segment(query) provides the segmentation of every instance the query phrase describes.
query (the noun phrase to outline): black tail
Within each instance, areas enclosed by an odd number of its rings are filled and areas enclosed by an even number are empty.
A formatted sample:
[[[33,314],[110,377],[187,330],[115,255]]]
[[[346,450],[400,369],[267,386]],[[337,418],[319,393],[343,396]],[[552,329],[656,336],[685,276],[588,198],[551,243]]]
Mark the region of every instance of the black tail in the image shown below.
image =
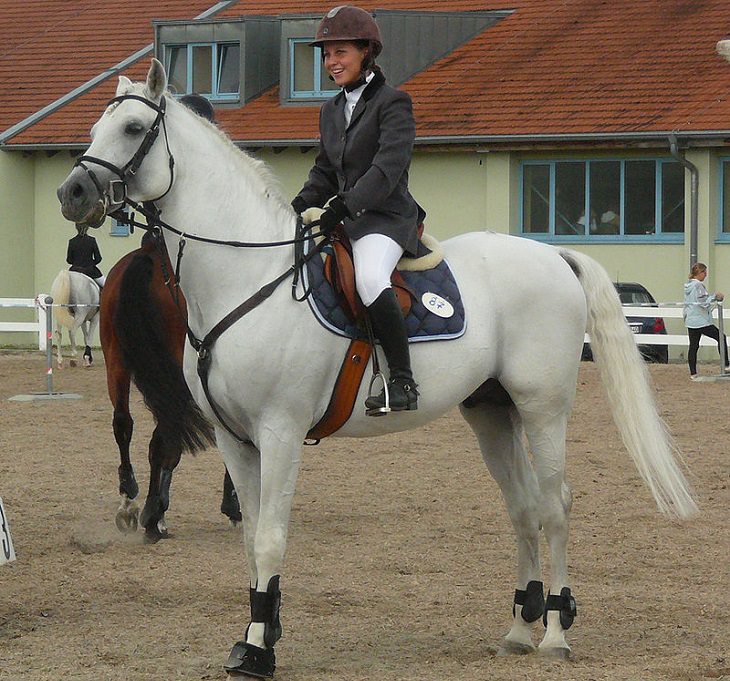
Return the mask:
[[[181,367],[177,364],[172,350],[179,339],[168,338],[161,320],[161,315],[150,295],[153,272],[153,261],[149,255],[138,255],[131,262],[124,273],[120,289],[119,302],[114,320],[114,325],[123,353],[125,365],[168,443],[178,444],[184,449],[193,453],[215,443],[213,429],[194,401],[185,381]]]

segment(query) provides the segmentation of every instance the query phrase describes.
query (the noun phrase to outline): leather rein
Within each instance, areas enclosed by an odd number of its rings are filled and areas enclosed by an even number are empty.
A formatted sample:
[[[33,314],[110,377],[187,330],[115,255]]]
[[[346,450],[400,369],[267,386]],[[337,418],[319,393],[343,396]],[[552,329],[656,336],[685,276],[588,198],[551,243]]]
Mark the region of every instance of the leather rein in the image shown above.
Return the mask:
[[[264,248],[294,245],[294,262],[290,267],[241,303],[210,329],[203,339],[197,338],[184,318],[188,340],[198,356],[197,369],[205,395],[216,417],[224,428],[239,442],[250,444],[248,437],[242,437],[227,423],[209,390],[208,377],[214,344],[225,331],[271,296],[278,286],[289,277],[293,276],[291,293],[294,300],[300,302],[306,299],[312,290],[308,289],[298,298],[296,291],[304,266],[326,246],[328,239],[323,239],[305,255],[303,244],[320,236],[322,232],[306,233],[320,224],[317,220],[304,226],[300,215],[297,220],[295,238],[287,240],[270,242],[246,242],[208,238],[185,232],[170,225],[160,218],[161,212],[154,202],[169,193],[174,181],[174,158],[170,149],[165,122],[165,97],[161,98],[159,105],[143,97],[129,94],[116,97],[109,101],[108,106],[127,100],[141,101],[158,113],[137,150],[129,161],[121,168],[103,159],[87,155],[80,156],[75,165],[86,171],[100,195],[106,214],[129,226],[132,232],[136,226],[154,233],[163,247],[162,230],[166,230],[179,236],[178,249],[174,277],[165,276],[165,284],[182,316],[176,292],[180,277],[180,270],[186,239],[214,245],[238,248]],[[158,137],[161,128],[163,132],[169,160],[170,180],[166,191],[156,199],[140,204],[127,196],[127,182],[133,178]],[[110,180],[106,190],[86,163],[98,164],[114,173],[118,178]],[[122,210],[127,205],[144,216],[147,224],[136,221],[133,213],[129,216]]]

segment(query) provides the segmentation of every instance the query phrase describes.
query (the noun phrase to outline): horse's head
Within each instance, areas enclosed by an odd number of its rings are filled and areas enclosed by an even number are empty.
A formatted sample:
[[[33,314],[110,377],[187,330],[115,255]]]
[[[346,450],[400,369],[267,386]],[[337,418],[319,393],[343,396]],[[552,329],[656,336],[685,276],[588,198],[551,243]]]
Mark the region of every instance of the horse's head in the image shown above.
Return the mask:
[[[77,160],[75,167],[57,191],[62,213],[67,220],[99,228],[108,213],[120,207],[127,196],[137,201],[153,200],[165,194],[172,185],[173,161],[168,147],[165,120],[166,101],[164,96],[167,79],[162,63],[153,58],[145,83],[133,83],[126,77],[120,76],[116,94],[101,117],[91,129],[92,143],[85,154]]]

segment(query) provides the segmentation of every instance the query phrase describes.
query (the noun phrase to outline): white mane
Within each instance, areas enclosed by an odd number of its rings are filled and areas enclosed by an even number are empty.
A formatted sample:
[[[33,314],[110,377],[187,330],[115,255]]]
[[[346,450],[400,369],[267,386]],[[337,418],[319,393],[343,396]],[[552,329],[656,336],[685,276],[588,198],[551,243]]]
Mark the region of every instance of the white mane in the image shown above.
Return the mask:
[[[179,102],[170,91],[166,90],[164,94],[168,108],[173,107],[192,117],[200,124],[204,126],[219,139],[224,149],[230,154],[241,173],[245,178],[246,184],[259,192],[266,198],[275,203],[277,209],[285,212],[287,217],[291,218],[292,210],[289,203],[283,196],[279,181],[269,168],[265,162],[252,156],[247,152],[236,146],[225,132],[216,125]],[[147,98],[150,96],[143,83],[133,83],[123,94],[133,94]],[[110,113],[116,105],[111,105],[104,114]]]

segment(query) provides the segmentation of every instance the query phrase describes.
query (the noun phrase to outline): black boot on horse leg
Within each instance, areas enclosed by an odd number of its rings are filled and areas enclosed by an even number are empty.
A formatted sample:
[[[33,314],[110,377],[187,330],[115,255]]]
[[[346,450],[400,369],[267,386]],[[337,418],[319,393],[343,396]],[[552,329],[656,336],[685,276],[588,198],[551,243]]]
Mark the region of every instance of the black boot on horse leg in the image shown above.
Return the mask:
[[[279,614],[281,603],[281,593],[279,587],[280,576],[276,575],[269,580],[266,592],[260,592],[255,589],[250,589],[251,623],[264,624],[264,648],[247,643],[245,639],[236,643],[232,649],[228,659],[224,665],[224,669],[228,672],[235,675],[241,674],[259,678],[272,678],[275,670],[275,660],[274,645],[281,638],[282,630],[279,618]]]
[[[405,321],[399,304],[392,288],[386,288],[367,309],[375,334],[381,344],[389,366],[390,373],[387,389],[387,401],[385,386],[379,395],[368,397],[365,403],[367,414],[375,416],[384,414],[390,411],[416,410],[418,393],[411,369],[407,331]]]

